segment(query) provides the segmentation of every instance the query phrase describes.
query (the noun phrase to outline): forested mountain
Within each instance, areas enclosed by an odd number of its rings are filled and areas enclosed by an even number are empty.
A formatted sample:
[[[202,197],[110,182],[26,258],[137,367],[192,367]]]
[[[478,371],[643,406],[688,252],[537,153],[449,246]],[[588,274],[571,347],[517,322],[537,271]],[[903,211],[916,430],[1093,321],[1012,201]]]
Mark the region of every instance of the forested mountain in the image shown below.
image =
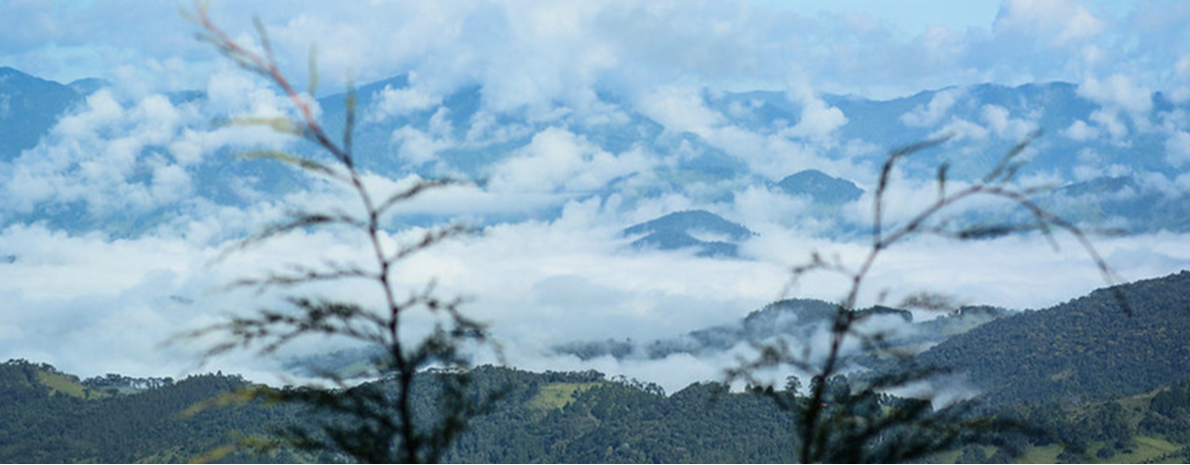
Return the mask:
[[[499,389],[505,394],[493,411],[476,418],[443,459],[456,463],[786,463],[795,460],[792,427],[796,417],[776,407],[770,395],[795,396],[797,391],[750,389],[733,394],[718,382],[695,383],[668,396],[656,385],[621,378],[609,379],[597,372],[531,372],[486,366],[471,370],[472,388],[483,393]],[[309,424],[320,414],[276,405],[229,402],[226,394],[251,387],[238,377],[219,374],[200,375],[130,393],[86,392],[82,382],[47,365],[16,360],[0,365],[0,461],[78,463],[184,462],[199,459],[240,462],[325,462],[339,460],[334,454],[315,455],[278,449],[263,455],[231,446],[248,437],[263,439],[287,425]],[[1030,436],[1005,435],[1003,440],[1026,453],[1018,460],[1048,462],[1101,460],[1128,463],[1149,460],[1182,461],[1190,438],[1190,383],[1177,385],[1110,402],[1023,404],[1007,405],[997,414],[1041,428]],[[1013,459],[1004,451],[971,444],[936,455],[933,459],[942,463],[1000,463]],[[898,398],[843,390],[832,393],[856,408],[852,415],[871,415],[882,410],[863,409],[865,395],[888,412],[903,405]],[[415,391],[414,406],[423,413],[432,401],[429,375]],[[840,377],[831,383],[846,388],[847,381]]]
[[[1190,378],[1190,272],[1184,271],[1175,275],[1121,285],[1120,289],[1131,307],[1131,314],[1125,313],[1110,290],[1102,289],[1080,298],[1046,309],[1026,312],[993,321],[945,341],[918,356],[917,361],[922,364],[954,367],[966,373],[973,384],[983,390],[985,398],[1003,403],[1068,399],[1103,399],[1124,395],[1133,395]]]
[[[597,372],[535,374],[506,368],[480,367],[472,372],[474,390],[504,389],[507,393],[495,411],[477,419],[446,457],[448,461],[477,463],[580,462],[776,462],[793,460],[789,431],[792,421],[763,396],[730,394],[718,383],[695,384],[668,397],[655,385],[626,380],[609,380]],[[265,456],[248,454],[243,448],[228,455],[213,455],[244,437],[265,435],[286,425],[309,420],[312,413],[274,405],[232,403],[195,410],[194,406],[251,386],[238,377],[219,374],[195,376],[130,394],[90,391],[72,375],[60,373],[52,367],[13,359],[0,367],[0,462],[99,462],[103,463],[184,462],[206,456],[234,462],[255,461],[279,462],[336,460],[334,456],[313,457],[280,450]],[[429,407],[429,390],[420,390],[414,401],[420,411]]]
[[[58,372],[52,366],[19,360],[11,360],[0,365],[0,451],[1,462],[91,462],[114,463],[157,462],[186,462],[232,443],[237,435],[263,433],[278,422],[290,420],[293,416],[278,408],[265,408],[259,404],[214,407],[188,414],[187,410],[201,402],[245,388],[248,384],[241,377],[218,374],[198,375],[131,394],[120,394],[116,388],[90,387],[71,375]],[[225,458],[232,461],[260,460],[293,461],[294,457],[286,452],[270,457],[256,457],[234,454]]]

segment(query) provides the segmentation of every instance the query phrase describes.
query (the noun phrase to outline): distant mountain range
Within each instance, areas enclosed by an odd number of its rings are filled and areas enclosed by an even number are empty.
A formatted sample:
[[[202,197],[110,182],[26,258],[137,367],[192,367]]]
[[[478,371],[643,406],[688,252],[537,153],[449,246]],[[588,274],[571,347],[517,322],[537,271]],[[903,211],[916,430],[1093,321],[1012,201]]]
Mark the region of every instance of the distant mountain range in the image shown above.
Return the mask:
[[[793,299],[775,302],[750,313],[739,322],[705,328],[659,340],[635,342],[630,340],[580,341],[563,344],[554,349],[560,353],[574,355],[584,360],[605,357],[620,359],[662,359],[675,354],[688,354],[698,357],[722,355],[741,345],[772,342],[777,338],[783,338],[795,345],[810,341],[828,332],[838,309],[837,304],[811,299]],[[915,323],[912,313],[907,310],[878,306],[857,311],[858,315],[875,321],[886,333],[885,343],[909,351],[916,352],[987,322],[1013,314],[1011,310],[993,307],[963,307],[950,314]],[[858,363],[864,363],[861,353],[859,358],[852,358]]]
[[[901,165],[907,178],[930,181],[941,163],[948,163],[951,180],[973,179],[997,164],[1007,150],[1038,128],[1048,132],[1032,145],[1021,173],[1054,183],[1055,191],[1039,195],[1039,201],[1081,224],[1138,232],[1190,230],[1190,199],[1174,182],[1183,172],[1173,134],[1177,115],[1190,111],[1190,106],[1157,91],[1138,111],[1094,102],[1074,84],[1055,82],[1008,87],[990,84],[932,90],[897,99],[873,100],[851,96],[821,95],[822,102],[842,112],[845,122],[829,134],[834,142],[815,145],[816,135],[790,130],[806,118],[806,105],[782,92],[726,92],[707,89],[700,97],[708,110],[715,111],[718,128],[811,147],[824,159],[877,167],[889,149],[947,133],[953,140],[940,148],[915,154]],[[465,86],[443,96],[420,95],[404,75],[358,87],[360,115],[354,142],[361,166],[385,175],[453,176],[477,180],[487,189],[517,188],[507,182],[507,172],[520,166],[509,161],[540,156],[549,137],[565,139],[583,160],[638,160],[581,180],[543,179],[534,188],[559,200],[617,195],[626,209],[643,199],[678,193],[698,205],[729,204],[740,191],[757,186],[809,200],[815,207],[806,212],[839,225],[823,234],[849,230],[835,209],[860,199],[866,189],[823,166],[805,166],[790,173],[762,172],[727,138],[665,125],[619,95],[599,94],[600,103],[613,111],[596,115],[563,107],[546,118],[521,109],[498,113],[485,108],[483,88]],[[60,116],[78,109],[86,96],[108,85],[92,79],[62,84],[33,77],[11,68],[0,68],[0,163],[12,164],[47,135]],[[301,177],[269,161],[245,161],[214,152],[187,169],[199,199],[225,205],[247,205],[263,194],[291,191],[302,183]],[[107,212],[101,218],[78,202],[65,205],[42,205],[33,212],[0,211],[0,224],[44,221],[56,228],[77,232],[100,229],[119,236],[135,236],[151,226],[168,220],[181,206],[148,211]],[[640,239],[661,249],[692,245],[706,255],[732,257],[730,241],[705,241],[670,231],[652,231],[660,236]],[[338,93],[318,99],[328,134],[342,130],[345,96]],[[558,203],[535,212],[493,212],[476,217],[480,223],[508,222],[558,215]],[[203,106],[206,98],[202,92],[181,92],[168,95],[172,104]],[[424,217],[414,221],[435,222],[446,218]]]
[[[879,326],[887,334],[886,343],[904,353],[916,353],[910,366],[944,367],[958,371],[989,400],[1000,403],[1047,402],[1068,399],[1101,399],[1142,394],[1163,385],[1190,380],[1190,277],[1190,270],[1172,275],[1119,286],[1131,307],[1129,314],[1121,306],[1108,288],[1046,309],[1021,312],[986,306],[966,306],[934,319],[914,321],[911,312],[884,307],[862,310],[864,314],[885,316]],[[640,342],[629,340],[577,341],[557,346],[556,351],[586,360],[603,357],[619,359],[662,359],[673,354],[688,354],[697,357],[721,356],[738,345],[770,342],[779,336],[796,346],[826,331],[838,306],[822,301],[797,299],[776,302],[752,313],[739,322],[697,330],[670,338]],[[853,352],[848,358],[855,364],[879,370],[889,370],[904,366]]]

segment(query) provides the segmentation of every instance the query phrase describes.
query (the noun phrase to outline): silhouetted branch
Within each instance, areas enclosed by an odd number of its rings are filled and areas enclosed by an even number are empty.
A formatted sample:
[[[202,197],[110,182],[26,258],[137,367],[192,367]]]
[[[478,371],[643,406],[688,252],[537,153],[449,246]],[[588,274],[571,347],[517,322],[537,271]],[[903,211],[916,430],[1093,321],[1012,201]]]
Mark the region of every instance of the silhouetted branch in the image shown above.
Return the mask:
[[[808,397],[800,398],[779,391],[767,390],[779,407],[797,416],[798,456],[803,462],[834,462],[865,463],[884,461],[913,461],[956,444],[960,438],[994,441],[997,436],[986,433],[1005,428],[1019,432],[1028,430],[1027,426],[986,418],[971,418],[962,411],[932,412],[929,403],[864,417],[851,410],[860,402],[849,397],[842,406],[831,405],[828,393],[833,378],[839,373],[844,341],[854,338],[864,351],[906,358],[893,352],[885,331],[865,332],[859,324],[873,315],[855,311],[861,289],[881,253],[910,236],[918,234],[933,234],[963,240],[978,240],[1037,230],[1056,248],[1055,232],[1064,232],[1074,237],[1096,266],[1105,282],[1111,287],[1118,304],[1127,316],[1132,311],[1110,268],[1087,237],[1090,232],[1041,207],[1029,197],[1047,189],[1040,187],[1015,188],[1010,185],[1025,162],[1020,156],[1040,134],[1038,130],[1014,146],[983,178],[952,192],[948,188],[949,164],[942,164],[936,172],[937,198],[894,228],[885,223],[885,200],[896,164],[915,153],[937,147],[951,139],[948,135],[891,150],[881,167],[873,200],[873,221],[870,248],[858,267],[852,268],[836,257],[828,261],[815,250],[807,262],[791,268],[791,279],[783,294],[788,292],[803,275],[813,272],[827,272],[845,277],[850,285],[831,322],[829,346],[824,358],[812,360],[808,345],[801,356],[794,355],[785,340],[756,345],[757,355],[727,372],[728,381],[741,380],[756,384],[755,372],[786,366],[814,376]],[[938,218],[953,206],[975,197],[1000,198],[1022,208],[1031,216],[1032,224],[977,224],[954,228],[949,220]],[[946,371],[931,367],[913,367],[905,371],[882,375],[872,380],[859,401],[868,402],[875,392],[925,381]],[[905,299],[904,306],[941,310],[953,304],[950,299],[920,293]]]
[[[333,418],[308,425],[294,425],[273,441],[257,442],[255,447],[284,444],[306,451],[333,451],[363,462],[436,462],[474,416],[486,410],[498,396],[494,393],[478,398],[466,391],[468,358],[462,350],[465,343],[488,343],[486,325],[459,312],[463,300],[437,298],[434,283],[400,301],[392,277],[395,268],[411,255],[471,229],[459,224],[433,228],[418,240],[390,247],[381,218],[396,206],[430,190],[459,183],[451,180],[422,180],[377,202],[354,161],[353,134],[356,121],[356,91],[352,84],[347,91],[344,130],[340,145],[331,140],[315,117],[307,95],[299,94],[278,68],[269,36],[259,20],[255,20],[260,53],[240,45],[211,21],[207,5],[196,2],[195,12],[185,15],[200,27],[199,37],[244,69],[264,77],[288,96],[298,115],[289,118],[234,118],[223,124],[256,125],[308,140],[330,155],[335,165],[275,150],[254,150],[243,156],[274,160],[347,187],[361,203],[363,215],[353,215],[336,208],[326,212],[297,212],[226,249],[219,258],[293,231],[338,225],[361,233],[374,268],[325,260],[321,266],[291,265],[285,270],[236,281],[228,287],[276,288],[359,279],[375,283],[385,299],[379,308],[367,308],[355,303],[303,297],[288,297],[289,309],[265,309],[183,335],[192,338],[219,334],[226,338],[206,351],[208,357],[236,349],[258,348],[260,355],[270,354],[299,337],[314,335],[345,337],[383,349],[366,372],[379,377],[371,382],[348,388],[336,372],[323,373],[338,389],[311,387],[257,392],[271,401],[302,405],[316,411],[329,412]],[[432,376],[440,399],[435,418],[420,420],[413,414],[412,391],[431,366],[458,370]],[[400,328],[407,314],[415,309],[427,312],[436,319],[430,334],[416,340],[403,340]],[[310,54],[311,90],[317,82],[314,48]]]

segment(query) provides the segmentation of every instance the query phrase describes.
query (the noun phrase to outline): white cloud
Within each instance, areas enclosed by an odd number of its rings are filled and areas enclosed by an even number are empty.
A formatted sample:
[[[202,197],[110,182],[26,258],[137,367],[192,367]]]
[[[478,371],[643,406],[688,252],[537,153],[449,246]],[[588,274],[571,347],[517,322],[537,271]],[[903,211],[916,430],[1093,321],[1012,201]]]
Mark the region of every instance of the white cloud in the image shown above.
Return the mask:
[[[1094,77],[1090,77],[1080,84],[1077,91],[1079,95],[1096,102],[1106,108],[1121,109],[1131,114],[1135,118],[1145,118],[1152,108],[1152,91],[1142,86],[1137,85],[1130,77],[1120,74],[1113,74],[1107,78],[1106,82]]]
[[[1093,112],[1090,116],[1090,120],[1096,123],[1098,127],[1106,131],[1111,136],[1113,143],[1122,144],[1126,142],[1125,138],[1129,133],[1128,127],[1120,118],[1118,111],[1101,109]]]
[[[957,142],[967,140],[973,140],[977,141],[987,139],[990,135],[989,130],[983,126],[967,120],[955,117],[930,135],[930,138],[936,138],[946,136],[951,137],[950,142]]]
[[[637,150],[614,155],[605,151],[572,132],[558,128],[548,128],[535,135],[529,145],[511,157],[498,163],[492,170],[489,183],[494,192],[553,192],[559,190],[570,192],[587,192],[602,188],[613,179],[648,170],[655,163],[649,155]]]
[[[838,107],[829,106],[819,98],[812,95],[803,95],[801,99],[802,107],[800,118],[796,124],[787,131],[790,136],[822,140],[828,138],[835,131],[847,123],[848,119]]]
[[[397,285],[415,287],[435,277],[442,292],[473,297],[465,312],[490,324],[514,365],[536,369],[593,368],[662,383],[671,391],[697,379],[713,379],[736,360],[728,354],[695,362],[684,356],[649,362],[576,361],[556,358],[545,352],[551,345],[575,340],[632,339],[638,341],[673,337],[695,329],[732,322],[782,295],[789,265],[804,262],[814,250],[856,266],[868,245],[863,239],[839,244],[805,234],[810,227],[787,227],[804,205],[798,201],[753,188],[719,211],[730,218],[745,218],[761,235],[746,243],[742,252],[758,261],[710,260],[679,253],[639,253],[630,251],[618,232],[632,223],[692,205],[674,197],[627,209],[612,199],[567,203],[558,219],[491,226],[481,235],[448,242],[415,256],[398,270]],[[0,358],[20,356],[47,362],[85,377],[112,371],[141,376],[173,376],[195,369],[196,353],[192,344],[162,348],[157,344],[176,333],[218,321],[226,311],[255,308],[263,299],[251,293],[208,292],[232,280],[300,259],[318,260],[310,250],[338,260],[367,259],[353,234],[294,233],[210,267],[209,260],[249,222],[266,221],[269,210],[228,212],[194,218],[189,235],[110,240],[99,235],[71,236],[37,227],[12,226],[0,232],[0,255],[16,254],[14,263],[0,263],[0,290],[9,310],[0,315]],[[1055,254],[1044,239],[1014,237],[960,244],[935,238],[921,238],[893,247],[876,265],[862,305],[877,303],[882,290],[892,290],[892,301],[915,288],[955,294],[965,302],[1024,307],[1046,307],[1103,285],[1077,244],[1063,239],[1061,252]],[[1094,240],[1125,279],[1158,276],[1190,265],[1183,234]],[[847,281],[832,274],[809,275],[792,289],[794,296],[832,300],[841,297]],[[267,381],[277,362],[238,355],[207,365]],[[932,185],[890,195],[889,217],[895,222],[934,194]],[[424,206],[459,204],[459,210],[490,193],[462,187],[426,195]],[[320,288],[331,295],[352,298],[371,295],[366,284]],[[338,205],[335,197],[314,192],[292,200],[310,205]],[[369,176],[368,186],[392,190],[415,179],[393,181]],[[312,341],[294,351],[323,351],[328,343]],[[570,139],[571,149],[584,150],[581,139]],[[416,228],[393,237],[417,238]],[[552,135],[564,143],[569,136],[561,130]],[[767,203],[773,206],[767,216],[757,213]],[[856,216],[871,213],[857,207]]]
[[[964,90],[957,88],[953,88],[940,91],[933,95],[930,101],[925,105],[919,105],[915,107],[910,111],[900,116],[900,121],[907,126],[916,127],[927,127],[935,124],[943,118],[953,106],[959,98],[963,96]]]
[[[411,126],[403,126],[393,130],[391,137],[392,141],[399,146],[398,152],[399,157],[415,165],[431,162],[437,159],[439,154],[445,150],[454,147],[455,143],[447,137],[436,136],[433,134],[429,134]]]
[[[1077,120],[1061,132],[1062,135],[1078,142],[1084,142],[1095,139],[1099,137],[1099,131],[1096,129],[1090,126],[1083,120]]]
[[[665,126],[668,130],[678,132],[689,132],[701,135],[705,137],[712,129],[726,123],[722,115],[707,107],[700,89],[689,87],[666,87],[644,97],[640,104],[640,109],[647,116]]]
[[[1190,133],[1183,131],[1177,131],[1168,138],[1165,143],[1165,161],[1170,164],[1176,167],[1181,167],[1190,161]]]
[[[405,116],[413,112],[425,110],[441,104],[442,97],[425,91],[421,89],[411,87],[407,88],[395,89],[390,85],[386,85],[383,89],[377,92],[374,108],[367,112],[369,121],[378,120],[396,116]]]
[[[1074,0],[1006,0],[1003,5],[994,25],[998,34],[1028,34],[1048,37],[1052,45],[1060,46],[1093,38],[1105,31],[1107,24],[1095,16],[1085,7]]]
[[[988,104],[982,108],[982,115],[992,132],[998,137],[1002,139],[1017,141],[1023,140],[1031,133],[1037,129],[1037,125],[1034,121],[1018,118],[1013,118],[1010,114],[1009,110],[1001,106]]]

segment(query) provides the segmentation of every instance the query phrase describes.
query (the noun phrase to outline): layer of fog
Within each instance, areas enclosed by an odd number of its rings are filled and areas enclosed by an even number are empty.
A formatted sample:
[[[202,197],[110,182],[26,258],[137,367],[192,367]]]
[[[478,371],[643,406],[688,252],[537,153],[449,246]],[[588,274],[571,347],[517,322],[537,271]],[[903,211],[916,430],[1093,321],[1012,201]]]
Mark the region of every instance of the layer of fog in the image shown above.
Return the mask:
[[[686,252],[634,252],[618,234],[625,222],[598,200],[569,203],[556,221],[498,225],[416,255],[398,270],[400,288],[412,291],[435,279],[442,294],[469,297],[464,312],[489,324],[509,364],[533,370],[594,369],[656,382],[671,392],[697,380],[716,379],[741,356],[743,348],[708,359],[677,355],[661,360],[589,360],[553,355],[549,348],[562,342],[629,338],[640,341],[675,337],[689,331],[736,321],[781,296],[838,300],[847,283],[836,275],[809,275],[790,288],[788,266],[805,261],[814,250],[854,265],[867,246],[863,242],[834,243],[773,225],[758,228],[762,234],[744,245],[742,260],[705,259]],[[149,237],[111,241],[98,234],[72,236],[35,226],[11,226],[0,232],[0,254],[15,258],[0,265],[0,296],[6,309],[0,317],[0,358],[20,357],[52,364],[83,377],[115,372],[133,376],[175,376],[197,370],[236,372],[261,380],[278,380],[277,359],[260,359],[245,353],[214,359],[199,367],[201,345],[193,341],[162,345],[179,334],[221,321],[228,315],[252,310],[276,300],[269,294],[222,290],[226,283],[305,258],[364,259],[358,238],[345,232],[300,232],[215,262],[227,243],[206,243],[181,237]],[[927,236],[889,250],[873,270],[860,305],[878,304],[883,293],[890,302],[919,289],[944,293],[970,304],[987,304],[1019,309],[1051,306],[1105,285],[1098,271],[1076,242],[1061,239],[1056,253],[1048,242],[1036,237],[1013,236],[992,240],[960,243]],[[1190,266],[1186,235],[1157,234],[1145,236],[1095,239],[1096,245],[1123,280],[1164,276]],[[371,283],[352,282],[302,292],[375,302],[380,296]],[[334,345],[313,337],[282,352],[283,357],[334,349]],[[416,238],[419,231],[408,231],[398,236]]]

